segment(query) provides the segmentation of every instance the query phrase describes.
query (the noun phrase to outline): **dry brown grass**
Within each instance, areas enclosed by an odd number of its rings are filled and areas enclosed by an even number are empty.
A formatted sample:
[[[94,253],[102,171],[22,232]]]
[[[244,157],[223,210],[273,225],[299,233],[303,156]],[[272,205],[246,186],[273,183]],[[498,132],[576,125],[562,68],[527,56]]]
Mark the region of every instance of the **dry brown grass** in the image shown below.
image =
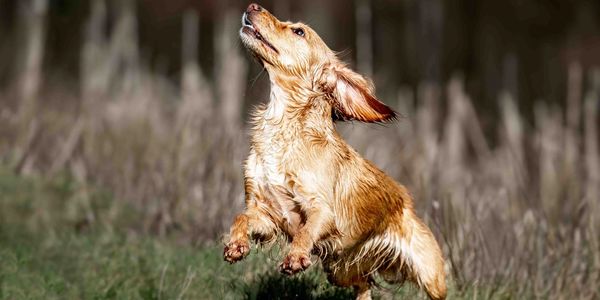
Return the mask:
[[[398,97],[398,109],[405,117],[400,123],[386,127],[346,124],[339,126],[344,136],[363,154],[411,189],[416,200],[418,211],[434,229],[443,246],[450,272],[457,287],[480,287],[485,295],[504,294],[514,297],[596,299],[600,297],[600,160],[598,144],[598,112],[600,105],[600,72],[586,74],[575,65],[570,71],[569,94],[564,105],[537,104],[533,121],[524,118],[510,95],[500,95],[497,136],[485,136],[472,102],[465,93],[459,79],[452,80],[445,90],[425,85],[414,95],[402,91]],[[81,55],[81,77],[77,88],[68,85],[38,88],[40,58],[27,58],[28,67],[14,84],[3,89],[0,95],[0,160],[20,173],[50,175],[65,172],[83,183],[104,188],[114,194],[116,210],[123,202],[132,206],[141,214],[138,231],[164,234],[175,231],[190,240],[213,241],[222,234],[234,215],[243,205],[241,163],[248,147],[240,119],[244,89],[239,80],[245,79],[246,61],[226,37],[232,31],[228,18],[220,28],[223,32],[218,44],[223,54],[219,59],[216,82],[211,84],[193,59],[185,59],[180,87],[148,70],[139,59],[135,35],[135,13],[126,4],[113,30],[106,35],[103,31],[107,11],[102,1],[95,1],[86,34],[87,39]],[[44,55],[38,43],[26,39],[24,48],[34,55]],[[38,23],[32,22],[26,29],[32,39],[43,39]],[[188,16],[187,31],[194,32],[194,18]],[[86,222],[95,222],[91,209]]]

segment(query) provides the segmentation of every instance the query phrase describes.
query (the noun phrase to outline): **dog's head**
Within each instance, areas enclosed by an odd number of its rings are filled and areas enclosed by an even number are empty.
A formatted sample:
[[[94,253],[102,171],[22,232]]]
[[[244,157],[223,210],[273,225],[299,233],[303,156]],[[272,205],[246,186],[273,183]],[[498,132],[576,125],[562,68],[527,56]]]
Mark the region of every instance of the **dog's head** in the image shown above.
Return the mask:
[[[244,44],[265,67],[271,77],[278,78],[288,81],[294,81],[317,92],[324,93],[327,99],[332,101],[334,119],[349,120],[356,120],[366,122],[380,122],[392,120],[397,116],[392,109],[375,98],[373,86],[367,79],[351,70],[337,58],[334,52],[328,48],[316,32],[306,25],[301,23],[281,22],[266,10],[257,4],[250,4],[243,15],[240,35]]]

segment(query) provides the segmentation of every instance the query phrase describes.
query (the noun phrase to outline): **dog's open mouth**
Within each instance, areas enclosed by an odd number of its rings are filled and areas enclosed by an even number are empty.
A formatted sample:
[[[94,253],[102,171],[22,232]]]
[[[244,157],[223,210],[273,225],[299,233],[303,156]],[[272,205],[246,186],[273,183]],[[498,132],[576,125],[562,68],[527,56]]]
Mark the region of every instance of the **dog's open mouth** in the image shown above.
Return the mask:
[[[243,25],[242,31],[248,35],[253,37],[261,42],[266,46],[278,54],[279,53],[277,49],[268,41],[265,39],[252,23],[249,19],[247,13],[244,13],[242,19],[242,27]]]

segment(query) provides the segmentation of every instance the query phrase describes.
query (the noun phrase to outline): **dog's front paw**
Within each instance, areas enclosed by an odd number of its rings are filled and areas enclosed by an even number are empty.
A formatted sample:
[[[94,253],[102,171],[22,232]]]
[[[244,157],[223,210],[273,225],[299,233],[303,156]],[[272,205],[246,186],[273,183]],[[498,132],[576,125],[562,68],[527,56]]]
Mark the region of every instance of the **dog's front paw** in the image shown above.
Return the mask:
[[[224,249],[224,260],[230,263],[234,263],[243,259],[250,251],[250,246],[248,241],[236,240],[227,244]]]
[[[292,275],[304,270],[308,268],[312,263],[310,259],[309,255],[302,253],[290,253],[283,261],[280,266],[280,271],[285,274]]]

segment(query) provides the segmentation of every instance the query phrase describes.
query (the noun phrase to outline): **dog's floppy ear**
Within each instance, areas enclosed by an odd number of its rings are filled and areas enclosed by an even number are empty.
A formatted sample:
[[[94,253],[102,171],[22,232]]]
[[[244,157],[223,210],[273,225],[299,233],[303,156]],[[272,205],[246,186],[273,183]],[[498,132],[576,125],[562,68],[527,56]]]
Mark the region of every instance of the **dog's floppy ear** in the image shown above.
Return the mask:
[[[330,96],[333,106],[333,110],[332,115],[335,120],[355,120],[365,122],[383,122],[390,121],[396,118],[396,113],[389,107],[377,99],[374,95],[373,85],[366,79],[362,76],[356,73],[347,67],[340,64],[332,64],[323,67],[318,77],[318,83],[321,89]]]

